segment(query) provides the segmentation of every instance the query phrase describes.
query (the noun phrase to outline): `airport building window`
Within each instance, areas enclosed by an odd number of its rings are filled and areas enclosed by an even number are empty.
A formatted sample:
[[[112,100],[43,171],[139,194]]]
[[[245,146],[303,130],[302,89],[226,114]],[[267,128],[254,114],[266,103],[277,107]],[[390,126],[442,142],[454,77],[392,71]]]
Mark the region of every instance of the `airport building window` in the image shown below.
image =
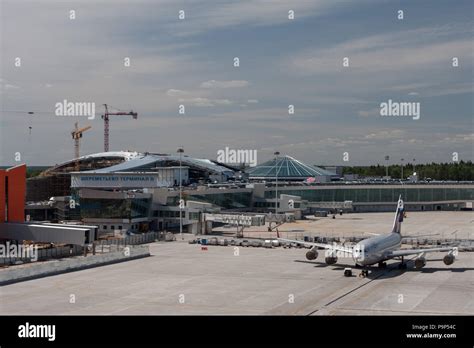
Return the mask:
[[[406,202],[423,202],[453,200],[473,200],[473,191],[462,188],[442,187],[435,187],[437,186],[423,188],[406,186],[404,187],[391,187],[383,188],[379,187],[367,188],[321,188],[308,190],[292,189],[288,190],[282,189],[280,193],[299,196],[304,200],[311,202],[330,202],[335,201],[340,202],[348,200],[355,202],[383,202],[392,203],[397,200],[400,193]],[[273,199],[275,195],[274,189],[265,191],[265,198],[269,199]],[[255,206],[259,207],[256,202]]]
[[[200,195],[194,194],[189,196],[189,200],[211,203],[228,209],[235,208],[243,208],[251,206],[251,199],[252,195],[251,192],[222,192],[224,193],[214,194]],[[177,204],[179,199],[177,196],[175,199],[171,199],[172,203],[168,202],[168,204]]]
[[[81,218],[116,218],[120,219],[143,218],[147,217],[150,210],[151,203],[151,199],[148,198],[144,199],[132,198],[134,199],[113,199],[91,198],[84,198],[80,200],[81,208]]]
[[[199,212],[190,212],[189,215],[189,219],[192,220],[199,220]]]

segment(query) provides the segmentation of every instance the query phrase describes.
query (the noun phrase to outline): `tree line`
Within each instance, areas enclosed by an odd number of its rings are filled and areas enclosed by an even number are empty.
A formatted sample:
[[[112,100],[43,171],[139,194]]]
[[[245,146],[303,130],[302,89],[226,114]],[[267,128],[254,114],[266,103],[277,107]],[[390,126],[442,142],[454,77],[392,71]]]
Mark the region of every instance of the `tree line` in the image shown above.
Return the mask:
[[[443,163],[415,164],[409,163],[403,165],[403,178],[405,179],[412,175],[415,169],[419,179],[445,180],[460,181],[474,181],[474,165],[472,161],[461,161],[454,163]],[[378,164],[379,165],[366,166],[344,167],[343,174],[358,174],[362,177],[366,176],[373,177],[381,177],[386,175],[386,166]],[[394,178],[401,178],[401,164],[388,166],[388,175]]]

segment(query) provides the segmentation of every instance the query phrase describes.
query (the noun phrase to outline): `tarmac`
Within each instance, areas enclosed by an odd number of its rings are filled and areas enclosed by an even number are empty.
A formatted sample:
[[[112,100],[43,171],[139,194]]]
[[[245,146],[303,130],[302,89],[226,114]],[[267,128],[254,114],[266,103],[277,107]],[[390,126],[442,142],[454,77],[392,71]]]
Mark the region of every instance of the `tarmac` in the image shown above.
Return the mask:
[[[306,249],[261,248],[225,246],[208,246],[206,251],[198,244],[189,244],[178,237],[178,241],[149,243],[151,257],[13,284],[0,287],[0,315],[60,315],[64,314],[79,315],[474,315],[474,252],[461,252],[453,265],[447,267],[442,261],[443,253],[427,254],[427,265],[420,270],[414,269],[413,262],[409,261],[407,270],[398,270],[398,261],[389,261],[386,269],[372,268],[368,278],[359,277],[351,259],[340,259],[340,264],[327,266],[322,255],[313,261],[307,261],[305,255]],[[280,228],[287,231],[288,237],[299,237],[299,233],[311,231],[346,234],[353,230],[355,234],[362,233],[384,233],[391,229],[393,214],[382,213],[344,215],[320,220],[285,224]],[[403,225],[403,232],[421,234],[441,231],[448,235],[468,238],[473,229],[473,212],[427,212],[409,214]],[[343,275],[344,267],[352,267],[354,275],[348,278]],[[265,226],[254,232],[265,231]]]

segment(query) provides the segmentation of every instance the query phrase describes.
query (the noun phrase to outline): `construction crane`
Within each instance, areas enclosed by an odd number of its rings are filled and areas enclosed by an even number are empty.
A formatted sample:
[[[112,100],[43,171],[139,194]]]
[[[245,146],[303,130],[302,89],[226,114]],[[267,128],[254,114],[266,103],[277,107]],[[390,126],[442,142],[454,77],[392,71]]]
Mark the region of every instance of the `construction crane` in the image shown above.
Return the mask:
[[[109,116],[131,116],[135,119],[137,119],[137,113],[132,111],[128,112],[121,111],[112,113],[108,111],[108,105],[104,103],[105,111],[104,115],[102,115],[102,119],[104,119],[104,152],[108,152],[109,150]]]
[[[74,138],[75,146],[75,160],[76,158],[75,165],[75,171],[79,171],[79,166],[80,146],[80,137],[81,139],[83,133],[91,128],[91,126],[87,126],[80,129],[78,128],[78,124],[76,121],[75,126],[75,128],[71,133],[73,140]]]

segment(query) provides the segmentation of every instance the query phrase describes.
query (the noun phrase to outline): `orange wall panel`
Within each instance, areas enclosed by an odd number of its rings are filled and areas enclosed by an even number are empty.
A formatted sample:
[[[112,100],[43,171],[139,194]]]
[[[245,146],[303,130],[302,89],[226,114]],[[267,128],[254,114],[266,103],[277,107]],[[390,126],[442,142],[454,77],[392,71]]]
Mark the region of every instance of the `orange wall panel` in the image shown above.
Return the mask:
[[[7,220],[10,222],[25,222],[25,210],[26,182],[26,165],[20,165],[7,170],[8,182],[8,199]]]
[[[0,169],[0,223],[5,221],[5,209],[6,205],[5,188],[5,181],[6,171]]]

